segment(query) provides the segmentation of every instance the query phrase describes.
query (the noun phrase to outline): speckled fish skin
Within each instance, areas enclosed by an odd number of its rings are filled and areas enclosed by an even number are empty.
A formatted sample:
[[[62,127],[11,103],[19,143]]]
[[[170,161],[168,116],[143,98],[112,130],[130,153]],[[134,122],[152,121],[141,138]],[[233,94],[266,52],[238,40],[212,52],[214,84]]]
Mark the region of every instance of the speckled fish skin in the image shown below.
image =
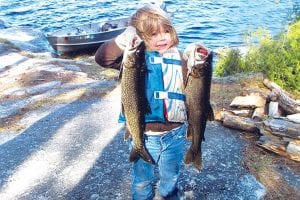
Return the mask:
[[[144,77],[145,70],[142,64],[139,63],[140,53],[144,51],[144,44],[142,43],[138,47],[125,51],[124,55],[123,64],[121,83],[121,95],[122,107],[125,115],[127,128],[132,138],[133,142],[133,147],[130,153],[129,157],[129,161],[132,162],[136,161],[141,158],[150,163],[154,163],[153,159],[147,151],[144,146],[143,140],[145,125],[144,119],[145,105],[145,98]]]
[[[213,120],[214,116],[212,108],[210,102],[210,93],[212,74],[212,60],[213,54],[210,52],[205,62],[200,62],[195,61],[195,64],[192,68],[187,78],[185,92],[186,90],[186,104],[187,108],[188,124],[187,137],[192,139],[192,143],[186,154],[185,159],[185,164],[189,164],[193,163],[194,167],[200,172],[202,168],[202,154],[201,145],[204,138],[204,134],[207,120]]]

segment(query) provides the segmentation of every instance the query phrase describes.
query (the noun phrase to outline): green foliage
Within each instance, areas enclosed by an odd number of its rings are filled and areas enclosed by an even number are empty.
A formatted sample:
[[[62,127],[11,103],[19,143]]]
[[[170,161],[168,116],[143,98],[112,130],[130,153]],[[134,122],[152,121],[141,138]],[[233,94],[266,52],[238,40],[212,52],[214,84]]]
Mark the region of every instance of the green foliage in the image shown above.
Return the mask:
[[[238,49],[230,49],[225,52],[225,56],[221,57],[216,65],[216,75],[221,76],[231,75],[242,72],[261,72],[267,76],[272,81],[284,88],[293,91],[300,92],[300,20],[289,26],[288,31],[280,34],[275,38],[273,39],[268,31],[263,29],[259,29],[255,32],[248,35],[245,39],[247,47],[247,53],[242,57]]]
[[[224,57],[220,59],[217,63],[216,68],[216,72],[215,70],[216,75],[221,76],[225,76],[232,75],[236,73],[244,71],[243,70],[243,65],[241,57],[241,55],[238,49],[233,49],[225,48],[221,54],[222,55],[223,53]]]

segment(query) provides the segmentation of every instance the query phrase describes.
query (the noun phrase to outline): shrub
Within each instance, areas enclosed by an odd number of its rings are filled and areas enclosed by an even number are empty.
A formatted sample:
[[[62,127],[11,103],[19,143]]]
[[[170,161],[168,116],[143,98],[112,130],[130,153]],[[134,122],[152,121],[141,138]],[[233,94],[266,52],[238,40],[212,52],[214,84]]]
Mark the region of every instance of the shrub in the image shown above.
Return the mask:
[[[282,87],[291,91],[300,92],[300,20],[289,26],[288,31],[280,34],[273,39],[268,31],[263,29],[259,29],[245,38],[248,51],[243,57],[238,50],[232,49],[225,52],[225,56],[220,58],[216,65],[216,75],[220,76],[224,76],[242,72],[262,72],[267,77]]]

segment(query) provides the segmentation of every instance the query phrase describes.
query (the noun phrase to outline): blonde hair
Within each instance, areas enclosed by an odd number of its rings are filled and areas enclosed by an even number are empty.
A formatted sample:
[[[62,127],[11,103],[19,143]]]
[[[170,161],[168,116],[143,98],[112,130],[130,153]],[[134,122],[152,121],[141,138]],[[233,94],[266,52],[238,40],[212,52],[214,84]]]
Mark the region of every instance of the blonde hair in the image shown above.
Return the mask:
[[[166,30],[170,33],[173,44],[172,46],[177,46],[179,42],[178,36],[176,31],[172,24],[170,18],[166,12],[160,8],[154,5],[149,4],[139,9],[133,14],[131,18],[130,25],[135,27],[140,38],[141,37],[147,43],[153,34],[155,34],[161,31],[162,30]]]

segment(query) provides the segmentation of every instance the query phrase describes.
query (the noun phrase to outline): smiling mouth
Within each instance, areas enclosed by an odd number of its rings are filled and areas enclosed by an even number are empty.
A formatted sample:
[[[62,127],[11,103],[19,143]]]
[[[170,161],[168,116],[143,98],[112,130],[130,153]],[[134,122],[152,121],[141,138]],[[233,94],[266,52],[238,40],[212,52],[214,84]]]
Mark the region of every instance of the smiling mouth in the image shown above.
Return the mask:
[[[161,45],[156,45],[156,48],[161,49],[168,47],[167,46],[167,44],[159,44]]]

